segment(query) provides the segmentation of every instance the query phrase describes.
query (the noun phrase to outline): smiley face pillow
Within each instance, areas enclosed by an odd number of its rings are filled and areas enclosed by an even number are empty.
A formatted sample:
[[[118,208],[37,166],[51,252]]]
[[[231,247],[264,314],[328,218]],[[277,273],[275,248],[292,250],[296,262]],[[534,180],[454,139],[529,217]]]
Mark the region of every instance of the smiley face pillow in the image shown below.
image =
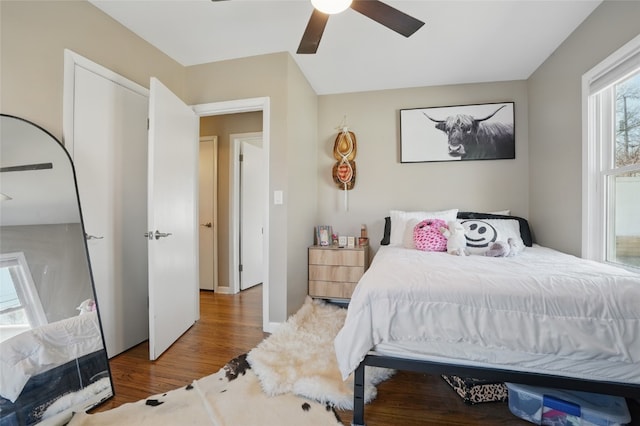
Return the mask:
[[[483,255],[488,251],[492,244],[498,241],[506,242],[509,238],[513,238],[515,242],[518,246],[524,246],[520,233],[519,221],[513,219],[458,219],[465,229],[465,234],[467,241],[467,249],[469,253]]]

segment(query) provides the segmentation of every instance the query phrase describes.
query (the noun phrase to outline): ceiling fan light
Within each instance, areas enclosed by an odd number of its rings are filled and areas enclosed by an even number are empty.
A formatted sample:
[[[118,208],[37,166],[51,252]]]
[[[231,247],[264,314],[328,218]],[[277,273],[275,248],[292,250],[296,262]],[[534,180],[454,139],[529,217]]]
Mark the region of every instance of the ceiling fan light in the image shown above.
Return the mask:
[[[318,10],[326,14],[336,14],[341,12],[347,9],[351,4],[353,0],[311,0],[312,5]]]

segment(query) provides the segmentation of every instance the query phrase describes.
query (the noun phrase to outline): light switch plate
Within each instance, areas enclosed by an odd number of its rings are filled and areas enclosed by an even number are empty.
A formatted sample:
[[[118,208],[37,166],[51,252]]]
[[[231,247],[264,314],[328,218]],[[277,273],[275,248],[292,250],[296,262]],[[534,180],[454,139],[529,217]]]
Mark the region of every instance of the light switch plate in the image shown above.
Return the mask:
[[[283,191],[281,190],[278,190],[274,191],[274,204],[277,205],[282,205],[283,203]]]

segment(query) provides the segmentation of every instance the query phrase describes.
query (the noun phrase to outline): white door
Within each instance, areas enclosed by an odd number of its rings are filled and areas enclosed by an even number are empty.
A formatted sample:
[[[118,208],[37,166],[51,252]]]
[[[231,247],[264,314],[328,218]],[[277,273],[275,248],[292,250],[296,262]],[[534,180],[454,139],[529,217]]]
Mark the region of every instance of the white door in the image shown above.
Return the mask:
[[[217,289],[217,217],[216,213],[217,207],[217,136],[201,137],[199,147],[199,254],[199,271],[200,289],[213,290]]]
[[[240,164],[240,208],[241,212],[240,233],[240,261],[241,265],[240,282],[241,291],[261,283],[263,279],[263,197],[264,192],[263,173],[262,148],[244,140],[241,145],[242,160]]]
[[[198,298],[198,216],[197,207],[198,185],[198,142],[199,122],[195,113],[157,79],[152,78],[150,84],[149,115],[148,227],[149,233],[148,247],[149,267],[149,337],[150,359],[155,360],[195,322],[199,315]]]
[[[112,357],[148,339],[147,285],[147,245],[143,235],[146,229],[147,131],[148,95],[146,90],[87,60],[74,58],[83,62],[81,67],[67,54],[68,66],[66,73],[65,91],[72,91],[70,107],[64,114],[72,117],[71,126],[65,128],[65,144],[74,162],[92,270],[108,356]]]

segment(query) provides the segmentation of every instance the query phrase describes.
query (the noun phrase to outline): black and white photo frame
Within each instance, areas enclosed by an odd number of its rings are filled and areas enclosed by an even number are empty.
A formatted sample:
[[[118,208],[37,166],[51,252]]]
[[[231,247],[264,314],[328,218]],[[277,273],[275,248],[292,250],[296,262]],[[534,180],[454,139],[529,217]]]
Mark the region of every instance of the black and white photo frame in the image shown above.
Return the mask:
[[[400,110],[400,123],[401,163],[478,160],[515,159],[515,137],[514,102],[406,109]]]

